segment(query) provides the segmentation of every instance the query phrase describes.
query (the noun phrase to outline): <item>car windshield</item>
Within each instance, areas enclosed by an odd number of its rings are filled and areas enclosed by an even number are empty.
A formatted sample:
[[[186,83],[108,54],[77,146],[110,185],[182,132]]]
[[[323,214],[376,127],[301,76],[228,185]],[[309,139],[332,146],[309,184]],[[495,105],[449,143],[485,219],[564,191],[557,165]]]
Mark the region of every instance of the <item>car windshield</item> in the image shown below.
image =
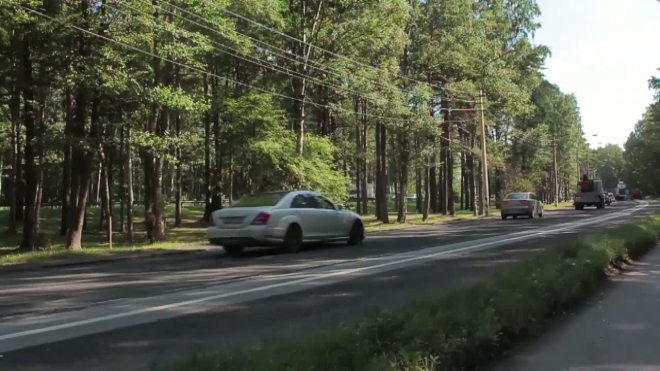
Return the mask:
[[[526,193],[511,193],[506,196],[505,199],[515,199],[513,200],[520,199],[526,199],[528,198],[528,194]]]
[[[275,206],[283,197],[290,192],[265,192],[246,196],[245,196],[233,204],[232,207],[262,207]]]

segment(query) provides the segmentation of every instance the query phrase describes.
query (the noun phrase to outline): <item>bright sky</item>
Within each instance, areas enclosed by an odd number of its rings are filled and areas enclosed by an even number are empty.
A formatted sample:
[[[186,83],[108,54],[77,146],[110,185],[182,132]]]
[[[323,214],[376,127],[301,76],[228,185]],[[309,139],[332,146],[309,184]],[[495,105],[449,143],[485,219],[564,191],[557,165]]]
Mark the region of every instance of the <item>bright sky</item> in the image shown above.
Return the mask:
[[[592,148],[609,143],[623,145],[647,106],[653,101],[653,93],[648,88],[648,81],[651,75],[660,76],[657,70],[660,66],[660,2],[656,0],[537,0],[543,14],[540,19],[543,27],[536,33],[535,42],[551,47],[552,58],[547,61],[545,73],[549,81],[558,85],[564,92],[576,94],[581,113],[585,135],[598,134],[598,136],[589,138]]]

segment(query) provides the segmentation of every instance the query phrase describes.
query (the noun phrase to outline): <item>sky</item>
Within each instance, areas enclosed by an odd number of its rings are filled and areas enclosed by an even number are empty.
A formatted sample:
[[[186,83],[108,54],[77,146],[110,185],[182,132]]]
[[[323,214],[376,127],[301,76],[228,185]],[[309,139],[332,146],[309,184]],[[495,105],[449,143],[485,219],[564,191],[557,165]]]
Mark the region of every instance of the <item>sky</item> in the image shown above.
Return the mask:
[[[592,148],[609,144],[623,145],[647,106],[653,102],[653,92],[648,89],[648,81],[652,75],[660,76],[660,2],[656,0],[536,0],[542,12],[540,19],[542,26],[535,34],[535,42],[551,47],[552,56],[546,63],[545,75],[549,81],[558,85],[563,92],[576,94],[582,118],[583,130],[588,138]]]

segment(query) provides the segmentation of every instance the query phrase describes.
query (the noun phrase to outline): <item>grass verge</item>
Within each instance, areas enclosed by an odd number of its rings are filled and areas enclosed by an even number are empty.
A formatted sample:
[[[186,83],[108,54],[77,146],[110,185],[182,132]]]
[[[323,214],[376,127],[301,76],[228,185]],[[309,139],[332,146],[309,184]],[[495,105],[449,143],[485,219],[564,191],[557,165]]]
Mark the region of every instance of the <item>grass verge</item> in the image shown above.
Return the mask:
[[[312,370],[401,371],[462,370],[487,365],[508,348],[537,331],[545,321],[583,300],[597,288],[609,274],[627,260],[639,256],[657,244],[660,231],[660,217],[654,216],[639,222],[585,237],[571,244],[545,250],[486,281],[481,281],[446,294],[409,304],[401,310],[374,314],[353,325],[345,326],[302,338],[268,343],[258,349],[232,349],[221,352],[198,352],[172,369],[183,371],[277,371],[282,370],[293,371]]]

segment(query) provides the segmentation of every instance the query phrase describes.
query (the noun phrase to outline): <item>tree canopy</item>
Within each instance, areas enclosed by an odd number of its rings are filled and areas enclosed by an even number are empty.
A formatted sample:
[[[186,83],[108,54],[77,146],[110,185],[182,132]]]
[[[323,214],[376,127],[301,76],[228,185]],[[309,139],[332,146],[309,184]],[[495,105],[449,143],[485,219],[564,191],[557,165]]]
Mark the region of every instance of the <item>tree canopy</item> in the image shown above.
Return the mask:
[[[131,239],[134,204],[156,214],[159,240],[165,238],[164,206],[176,203],[175,227],[180,225],[181,200],[204,200],[207,214],[244,195],[265,190],[304,188],[324,192],[338,202],[346,202],[352,187],[359,213],[367,213],[367,188],[375,183],[376,216],[385,223],[391,222],[386,205],[392,194],[397,205],[397,222],[406,221],[408,193],[416,193],[419,212],[453,214],[458,207],[482,213],[481,114],[483,108],[490,194],[521,187],[536,191],[544,200],[562,199],[567,198],[585,165],[586,148],[576,98],[545,79],[540,70],[551,50],[532,41],[541,11],[534,0],[448,0],[282,1],[262,0],[182,1],[105,0],[99,1],[0,1],[0,141],[1,201],[11,208],[8,230],[23,233],[22,249],[34,249],[41,203],[62,205],[61,233],[70,249],[80,249],[88,204],[102,204],[107,233],[126,232]],[[112,224],[112,206],[120,203],[119,223]],[[656,120],[651,111],[646,121]]]

